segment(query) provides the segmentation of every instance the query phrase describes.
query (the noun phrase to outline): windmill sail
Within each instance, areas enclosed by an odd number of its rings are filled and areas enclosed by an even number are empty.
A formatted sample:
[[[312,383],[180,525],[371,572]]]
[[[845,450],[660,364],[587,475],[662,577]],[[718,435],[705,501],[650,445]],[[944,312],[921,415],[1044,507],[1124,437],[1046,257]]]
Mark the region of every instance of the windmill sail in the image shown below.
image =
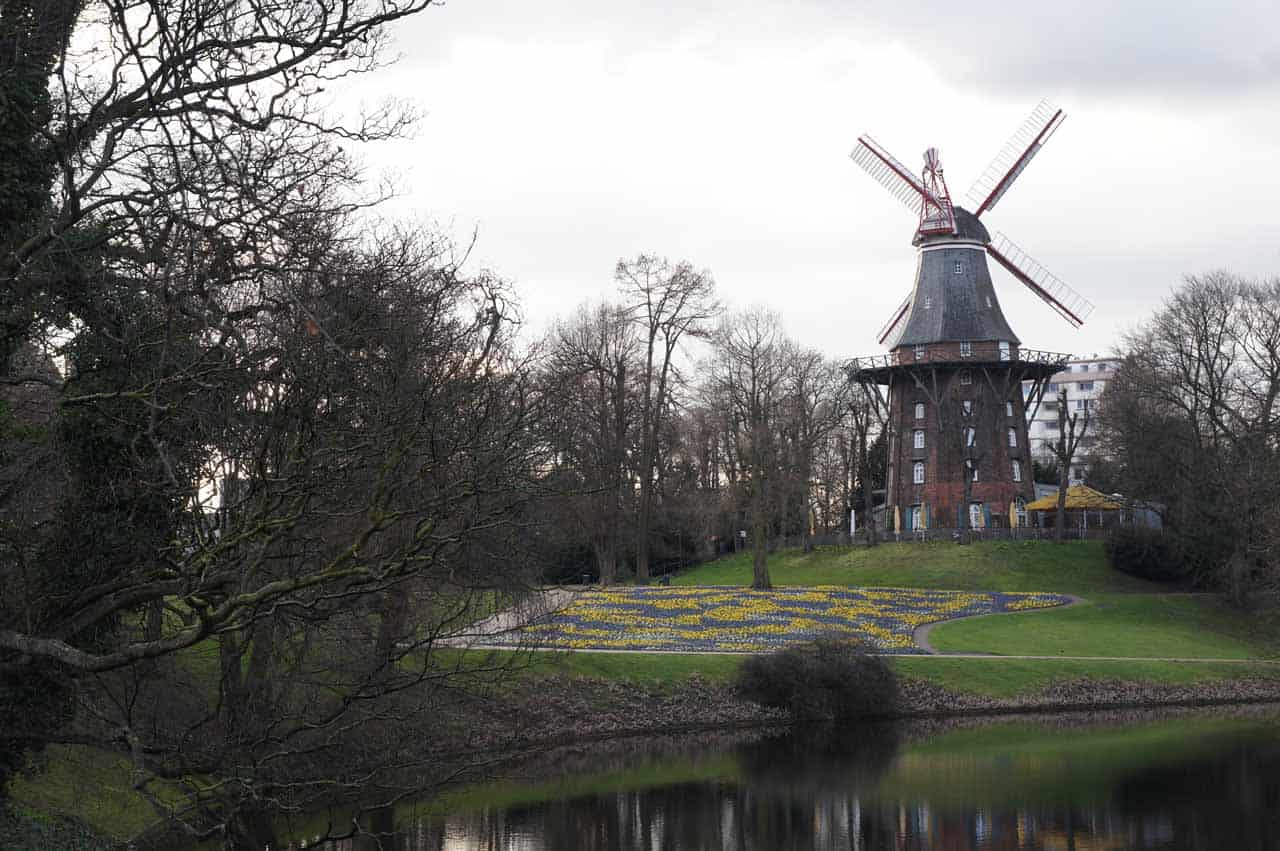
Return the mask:
[[[1065,113],[1047,100],[1042,100],[970,189],[967,199],[975,215],[981,216],[984,211],[991,210],[1065,119]]]
[[[1071,324],[1080,328],[1095,307],[1088,299],[1076,292],[1022,250],[1002,233],[997,232],[994,239],[987,245],[988,253]]]
[[[913,297],[909,295],[880,330],[878,340],[882,345],[896,331],[902,326],[904,320],[908,313]]]
[[[871,138],[863,134],[850,155],[851,159],[889,191],[896,198],[920,217],[922,228],[925,232],[950,231],[954,230],[954,219],[949,198],[940,197],[929,190],[922,181]]]

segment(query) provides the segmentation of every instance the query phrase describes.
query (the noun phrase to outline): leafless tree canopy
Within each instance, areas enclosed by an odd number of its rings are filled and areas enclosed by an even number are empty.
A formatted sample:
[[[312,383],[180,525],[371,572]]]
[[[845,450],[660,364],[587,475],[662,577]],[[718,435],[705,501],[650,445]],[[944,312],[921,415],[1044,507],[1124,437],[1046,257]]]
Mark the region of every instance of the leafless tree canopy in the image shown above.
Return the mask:
[[[343,122],[325,110],[325,87],[380,67],[389,25],[430,5],[426,0],[17,0],[0,6],[0,160],[0,353],[3,396],[0,533],[0,780],[34,748],[61,743],[128,760],[136,786],[173,828],[245,848],[272,844],[275,816],[345,801],[374,807],[427,788],[449,767],[431,755],[441,710],[478,678],[437,656],[438,640],[526,584],[522,546],[531,485],[547,464],[534,371],[512,341],[518,318],[506,284],[462,267],[463,253],[421,229],[379,225],[360,211],[384,193],[365,184],[347,146],[400,133],[411,117],[393,104]],[[50,473],[57,486],[33,492],[21,471]]]
[[[1106,452],[1121,461],[1121,479],[1129,493],[1158,503],[1171,530],[1183,539],[1202,579],[1228,589],[1239,603],[1257,590],[1275,587],[1280,554],[1276,511],[1280,497],[1280,280],[1250,281],[1225,273],[1189,277],[1152,319],[1125,338],[1120,373],[1106,390],[1100,416],[1100,432]]]

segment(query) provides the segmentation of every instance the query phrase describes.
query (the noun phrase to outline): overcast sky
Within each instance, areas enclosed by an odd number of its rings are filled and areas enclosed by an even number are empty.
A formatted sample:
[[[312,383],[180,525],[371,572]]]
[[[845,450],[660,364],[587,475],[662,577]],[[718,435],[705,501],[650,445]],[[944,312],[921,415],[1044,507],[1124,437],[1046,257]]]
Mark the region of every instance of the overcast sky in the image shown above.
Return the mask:
[[[711,269],[724,299],[735,306],[764,304],[780,312],[790,335],[837,358],[878,352],[875,332],[910,289],[915,263],[912,215],[847,158],[857,136],[865,131],[915,169],[926,146],[939,147],[952,193],[958,200],[1040,99],[1049,96],[1068,113],[1063,127],[984,222],[1008,236],[1097,306],[1083,330],[1072,329],[993,262],[992,274],[1006,314],[1025,346],[1084,354],[1109,352],[1121,332],[1149,314],[1183,274],[1225,268],[1251,276],[1280,275],[1277,156],[1280,146],[1280,13],[1271,2],[1036,2],[1010,12],[1006,1],[752,3],[693,0],[674,10],[594,0],[452,0],[396,29],[400,63],[363,81],[345,96],[367,100],[393,94],[423,113],[413,140],[372,146],[363,154],[371,171],[394,171],[404,191],[394,210],[441,223],[460,240],[479,233],[473,261],[516,282],[531,334],[582,301],[611,296],[614,263],[643,250]]]

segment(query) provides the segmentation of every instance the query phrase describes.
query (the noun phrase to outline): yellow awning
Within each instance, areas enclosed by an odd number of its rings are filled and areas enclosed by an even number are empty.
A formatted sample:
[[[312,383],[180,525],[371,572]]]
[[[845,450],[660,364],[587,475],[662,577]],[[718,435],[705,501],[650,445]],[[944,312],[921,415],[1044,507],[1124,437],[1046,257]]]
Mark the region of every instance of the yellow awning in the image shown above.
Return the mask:
[[[1121,510],[1123,506],[1110,497],[1085,485],[1076,485],[1068,488],[1066,497],[1065,508],[1072,511],[1083,510]],[[1026,505],[1026,511],[1041,511],[1056,510],[1058,497],[1056,492]]]

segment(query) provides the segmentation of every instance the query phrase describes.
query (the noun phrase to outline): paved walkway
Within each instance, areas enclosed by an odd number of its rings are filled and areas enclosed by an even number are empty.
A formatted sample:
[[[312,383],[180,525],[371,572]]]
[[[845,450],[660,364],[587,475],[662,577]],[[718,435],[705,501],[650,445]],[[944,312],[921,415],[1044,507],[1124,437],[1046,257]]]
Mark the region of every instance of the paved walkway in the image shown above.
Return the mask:
[[[929,640],[930,633],[937,626],[957,620],[959,618],[950,618],[922,625],[916,628],[913,634],[913,639],[917,646],[930,655],[961,655],[959,654],[944,654],[934,648]],[[1070,601],[1056,608],[1060,610],[1078,605],[1084,600],[1076,595],[1062,594]],[[995,613],[968,616],[973,618],[988,617],[1003,614],[1011,614],[1007,612],[993,612]],[[989,655],[995,654],[972,654],[976,656]]]
[[[477,648],[498,648],[503,646],[497,643],[486,643],[484,639],[507,635],[517,632],[532,622],[564,609],[580,591],[556,587],[535,591],[515,607],[498,612],[444,638],[440,643],[446,646]]]

